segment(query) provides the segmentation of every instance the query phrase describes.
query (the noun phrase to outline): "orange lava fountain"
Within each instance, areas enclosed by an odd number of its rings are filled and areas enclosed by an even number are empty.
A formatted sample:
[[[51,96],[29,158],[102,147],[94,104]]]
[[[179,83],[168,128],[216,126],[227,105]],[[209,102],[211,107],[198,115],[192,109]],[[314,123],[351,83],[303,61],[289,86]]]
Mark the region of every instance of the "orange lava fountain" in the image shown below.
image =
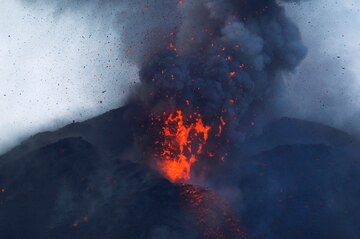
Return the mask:
[[[161,143],[161,151],[160,155],[161,159],[157,161],[157,166],[164,175],[173,182],[186,181],[190,180],[190,174],[192,165],[197,161],[197,157],[202,153],[205,144],[208,139],[209,132],[211,128],[210,126],[204,124],[200,114],[196,113],[185,117],[182,110],[177,110],[175,114],[173,113],[168,116],[162,128],[162,135],[164,139]]]

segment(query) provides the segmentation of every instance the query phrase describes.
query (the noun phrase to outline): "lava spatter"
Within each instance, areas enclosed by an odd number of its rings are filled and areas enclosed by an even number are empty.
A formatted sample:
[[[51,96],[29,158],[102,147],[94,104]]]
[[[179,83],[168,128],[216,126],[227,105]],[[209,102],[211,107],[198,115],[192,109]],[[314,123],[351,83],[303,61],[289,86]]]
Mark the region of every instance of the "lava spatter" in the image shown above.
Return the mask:
[[[202,119],[200,114],[196,113],[186,116],[185,117],[182,110],[177,110],[176,113],[169,114],[164,123],[161,134],[164,139],[160,142],[161,146],[161,151],[157,163],[158,168],[167,178],[173,182],[190,180],[191,167],[196,162],[198,157],[203,153],[204,146],[208,139],[211,127],[205,124]]]
[[[201,238],[212,239],[244,239],[249,238],[245,230],[241,225],[237,215],[232,210],[228,203],[220,195],[213,191],[198,186],[187,184],[178,184],[180,191],[181,199],[194,215],[197,221],[197,225],[201,233]]]

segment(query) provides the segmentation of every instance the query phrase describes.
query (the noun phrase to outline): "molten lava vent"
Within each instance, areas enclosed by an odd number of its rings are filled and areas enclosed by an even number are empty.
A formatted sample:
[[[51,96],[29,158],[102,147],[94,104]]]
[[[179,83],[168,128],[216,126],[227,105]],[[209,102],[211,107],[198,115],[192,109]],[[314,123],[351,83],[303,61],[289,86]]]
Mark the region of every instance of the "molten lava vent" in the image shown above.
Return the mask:
[[[225,129],[226,123],[223,117],[219,117],[217,127],[213,127],[207,124],[200,113],[185,113],[181,108],[172,113],[164,113],[160,116],[156,117],[152,117],[154,128],[159,130],[159,136],[155,143],[156,149],[153,158],[155,162],[155,167],[168,179],[175,184],[180,190],[180,199],[184,203],[185,207],[195,219],[201,238],[214,239],[237,238],[247,238],[244,228],[240,226],[239,216],[235,213],[225,199],[214,191],[204,187],[190,184],[192,181],[192,168],[201,160],[210,160],[214,157],[214,153],[210,153],[207,144],[211,138],[215,141],[219,140],[222,134]]]
[[[190,180],[191,171],[192,165],[196,163],[199,156],[203,153],[203,149],[208,139],[211,127],[205,124],[202,119],[200,114],[196,113],[186,116],[184,116],[182,110],[177,110],[176,113],[169,114],[165,121],[161,133],[164,139],[160,142],[161,146],[161,152],[157,161],[158,168],[163,174],[173,182],[180,181],[186,181]]]
[[[210,124],[201,113],[195,112],[189,107],[185,107],[183,111],[180,107],[170,113],[164,112],[161,114],[151,114],[150,121],[151,123],[144,127],[150,138],[146,144],[152,145],[152,147],[147,148],[148,156],[151,160],[150,164],[169,180],[174,183],[183,182],[189,183],[194,175],[196,165],[198,174],[204,176],[208,167],[217,163],[221,163],[225,158],[224,154],[218,149],[223,146],[225,128],[226,122],[223,116],[217,117],[215,119],[210,119]]]

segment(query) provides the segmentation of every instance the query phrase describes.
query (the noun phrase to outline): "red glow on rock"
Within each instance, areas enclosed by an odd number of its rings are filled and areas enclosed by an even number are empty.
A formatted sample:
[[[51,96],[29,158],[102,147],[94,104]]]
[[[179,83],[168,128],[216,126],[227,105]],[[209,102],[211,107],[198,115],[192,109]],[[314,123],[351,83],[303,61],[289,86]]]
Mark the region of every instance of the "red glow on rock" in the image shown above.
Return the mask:
[[[220,137],[223,131],[224,126],[225,128],[226,123],[223,117],[221,115],[220,119],[220,123],[218,127],[218,131],[216,135],[216,137]]]
[[[229,99],[229,103],[232,104],[236,104],[236,100],[234,99]]]
[[[176,45],[175,47],[175,43],[174,45],[171,41],[168,46],[168,49],[172,51],[176,51],[175,52],[177,51]]]
[[[231,71],[230,73],[229,71],[229,76],[230,78],[234,78],[236,76],[236,72],[235,71]]]
[[[77,223],[73,223],[71,226],[72,229],[75,230],[77,229],[78,225]]]

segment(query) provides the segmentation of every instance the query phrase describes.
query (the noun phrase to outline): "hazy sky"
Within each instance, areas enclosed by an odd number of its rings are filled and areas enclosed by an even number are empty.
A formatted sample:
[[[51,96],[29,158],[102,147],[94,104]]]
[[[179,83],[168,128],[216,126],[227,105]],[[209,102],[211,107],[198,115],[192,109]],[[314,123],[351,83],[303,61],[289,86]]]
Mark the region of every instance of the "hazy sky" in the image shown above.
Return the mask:
[[[52,7],[36,4],[31,7],[22,5],[19,0],[0,1],[0,154],[32,134],[45,130],[53,130],[69,123],[73,120],[80,121],[120,106],[126,94],[137,79],[136,69],[125,61],[122,55],[123,50],[118,29],[114,29],[111,17],[93,13],[94,9],[85,8],[80,11],[58,14]],[[285,88],[278,102],[279,114],[323,121],[341,128],[352,129],[360,129],[357,127],[360,105],[359,101],[360,73],[360,18],[358,0],[318,0],[299,4],[288,4],[286,8],[289,16],[299,25],[305,44],[309,49],[309,53],[295,75],[284,76]]]
[[[308,55],[294,75],[285,77],[285,89],[280,101],[281,101],[280,107],[284,115],[314,120],[318,121],[352,132],[360,133],[360,11],[360,2],[357,0],[319,0],[313,1],[309,0],[300,4],[290,4],[286,7],[289,16],[293,19],[300,28],[304,42],[308,49]]]
[[[51,7],[38,4],[31,6],[25,6],[17,0],[0,1],[0,56],[0,153],[27,137],[42,130],[52,130],[69,123],[73,120],[80,121],[119,106],[131,84],[137,77],[135,69],[124,61],[120,55],[123,50],[119,38],[117,29],[113,29],[111,24],[104,24],[102,16],[94,17],[93,9],[87,9],[74,13],[70,11],[58,15]],[[105,16],[107,22],[109,17]]]

